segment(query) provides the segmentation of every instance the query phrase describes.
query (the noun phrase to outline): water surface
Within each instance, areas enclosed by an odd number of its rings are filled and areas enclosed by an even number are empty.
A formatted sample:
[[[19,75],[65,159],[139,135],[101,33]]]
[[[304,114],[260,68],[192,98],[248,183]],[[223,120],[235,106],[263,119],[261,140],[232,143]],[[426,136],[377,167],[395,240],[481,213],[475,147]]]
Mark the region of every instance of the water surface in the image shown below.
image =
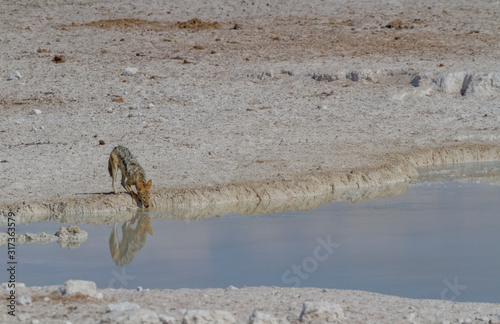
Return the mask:
[[[446,299],[459,301],[500,302],[500,282],[498,274],[500,269],[500,213],[499,163],[462,165],[423,171],[421,178],[409,185],[409,190],[398,196],[366,200],[326,203],[313,210],[287,212],[256,215],[227,215],[199,220],[185,220],[165,219],[156,213],[130,215],[131,222],[97,226],[82,224],[78,226],[89,233],[89,238],[76,249],[62,248],[55,243],[45,244],[23,244],[17,246],[18,270],[18,281],[30,285],[48,285],[59,284],[69,279],[93,280],[100,287],[129,288],[191,288],[259,286],[312,287],[354,289],[414,298]],[[52,221],[26,225],[17,224],[17,233],[56,232],[60,225]],[[0,253],[6,256],[6,246],[1,246]]]

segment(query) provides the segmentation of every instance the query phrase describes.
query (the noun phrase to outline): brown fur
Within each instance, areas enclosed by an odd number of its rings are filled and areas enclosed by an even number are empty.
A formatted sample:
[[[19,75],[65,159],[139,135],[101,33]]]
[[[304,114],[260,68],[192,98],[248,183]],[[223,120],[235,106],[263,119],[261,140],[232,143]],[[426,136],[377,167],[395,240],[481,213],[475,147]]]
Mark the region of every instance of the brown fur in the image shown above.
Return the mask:
[[[145,208],[148,208],[150,204],[149,199],[152,180],[149,180],[146,184],[146,177],[144,169],[139,164],[134,155],[125,146],[118,146],[113,149],[110,155],[108,163],[108,169],[109,173],[112,178],[112,184],[115,195],[117,192],[115,185],[115,181],[117,170],[120,169],[122,175],[121,184],[132,196],[135,201],[139,200]],[[137,193],[134,192],[131,187],[133,185],[136,187]]]

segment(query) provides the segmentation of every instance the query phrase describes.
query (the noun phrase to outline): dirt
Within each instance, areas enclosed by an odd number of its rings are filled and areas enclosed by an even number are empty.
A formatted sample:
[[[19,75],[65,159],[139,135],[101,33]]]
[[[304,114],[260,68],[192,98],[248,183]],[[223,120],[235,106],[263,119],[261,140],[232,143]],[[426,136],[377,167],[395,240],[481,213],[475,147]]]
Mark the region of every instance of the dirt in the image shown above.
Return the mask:
[[[22,223],[43,220],[56,215],[68,217],[85,213],[89,223],[110,221],[99,214],[136,209],[128,194],[112,195],[106,160],[115,145],[126,145],[137,157],[153,184],[153,203],[156,208],[209,208],[197,215],[209,216],[225,204],[247,211],[299,206],[298,198],[309,197],[305,204],[313,206],[319,199],[354,187],[386,192],[384,188],[416,177],[418,167],[442,163],[500,159],[500,78],[498,62],[500,58],[500,6],[498,2],[440,1],[302,1],[192,1],[164,3],[157,1],[86,2],[70,3],[63,1],[42,2],[22,0],[0,4],[0,170],[2,177],[0,212],[14,211]],[[371,310],[374,319],[404,320],[388,311]],[[379,302],[383,297],[368,294],[368,298]],[[57,309],[55,318],[61,318],[65,308]],[[128,68],[135,68],[134,73],[123,73]]]

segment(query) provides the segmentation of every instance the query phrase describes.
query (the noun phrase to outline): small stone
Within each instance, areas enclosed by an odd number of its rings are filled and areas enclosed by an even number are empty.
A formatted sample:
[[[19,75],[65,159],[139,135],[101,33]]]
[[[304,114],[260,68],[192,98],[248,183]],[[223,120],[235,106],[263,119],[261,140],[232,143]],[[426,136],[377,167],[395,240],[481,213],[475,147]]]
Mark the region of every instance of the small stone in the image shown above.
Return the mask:
[[[31,113],[32,115],[36,115],[41,114],[41,110],[37,109],[33,109]]]
[[[99,145],[105,145],[105,141],[103,140],[99,140]]]
[[[30,314],[23,313],[25,314],[21,314],[17,315],[17,319],[22,322],[25,322],[29,320],[31,316],[30,315]]]
[[[95,283],[91,281],[77,280],[69,280],[59,287],[57,292],[58,296],[71,296],[77,294],[79,294],[90,297],[96,297],[97,293],[97,288]]]
[[[147,107],[149,108],[147,109],[151,109],[155,107],[156,106],[152,103],[149,103]]]
[[[143,289],[140,285],[139,287],[138,285],[137,290],[139,292],[143,291]]]
[[[227,291],[234,291],[238,290],[238,288],[234,286],[231,285],[227,287],[226,290]],[[210,153],[212,152],[209,152],[210,156],[211,155]]]
[[[214,311],[200,310],[190,310],[186,312],[182,321],[182,324],[207,324],[211,323],[230,324],[237,323],[237,322],[233,315],[226,311],[222,311],[218,310]]]
[[[8,81],[17,79],[21,79],[22,77],[22,76],[19,71],[15,70],[17,71],[13,71],[13,72],[7,79]]]
[[[17,304],[22,305],[32,305],[32,298],[29,296],[22,296],[17,299]]]
[[[129,67],[128,67],[123,71],[122,75],[129,76],[131,76],[137,74],[138,70],[137,68]]]
[[[163,315],[165,314],[160,314],[159,313],[158,318],[162,324],[172,324],[176,323],[176,321],[174,317]]]
[[[333,304],[325,302],[304,302],[302,312],[300,316],[300,321],[306,323],[318,323],[322,322],[333,323],[338,322],[344,318],[343,309],[337,304]]]
[[[52,61],[55,63],[62,63],[66,62],[66,58],[65,55],[55,55]]]
[[[249,320],[249,324],[278,324],[278,322],[275,317],[265,313],[257,311],[254,311],[250,317]]]
[[[147,324],[159,324],[160,322],[156,313],[150,310],[144,309],[128,309],[130,310],[118,311],[113,311],[107,314],[101,319],[101,323],[132,324],[138,323]]]
[[[43,301],[44,299],[44,302],[47,302],[51,300],[49,297],[44,297]]]
[[[116,311],[121,312],[127,310],[131,310],[140,309],[140,307],[138,304],[134,303],[127,302],[123,302],[121,303],[111,303],[107,305],[106,310],[107,312],[111,312]]]
[[[107,108],[105,111],[108,113],[112,113],[113,111],[113,109],[111,108]]]

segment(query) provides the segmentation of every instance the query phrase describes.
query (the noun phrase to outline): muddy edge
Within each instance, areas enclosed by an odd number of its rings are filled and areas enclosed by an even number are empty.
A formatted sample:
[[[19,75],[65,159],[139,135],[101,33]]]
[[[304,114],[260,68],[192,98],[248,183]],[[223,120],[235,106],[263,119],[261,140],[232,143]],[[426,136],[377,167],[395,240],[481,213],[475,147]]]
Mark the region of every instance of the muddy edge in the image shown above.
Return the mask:
[[[151,195],[154,208],[170,209],[181,208],[201,208],[205,206],[218,204],[244,202],[257,202],[339,194],[347,190],[367,188],[407,181],[417,177],[417,167],[432,166],[447,163],[458,163],[500,160],[500,145],[481,145],[467,144],[462,145],[443,147],[436,149],[419,149],[411,152],[391,155],[373,165],[354,169],[346,173],[332,172],[324,172],[297,174],[286,180],[276,180],[247,182],[223,184],[217,186],[188,188],[159,188]],[[45,217],[51,215],[95,214],[131,211],[136,210],[130,203],[130,197],[124,194],[115,195],[101,194],[67,199],[26,202],[0,205],[0,211],[5,212],[10,211],[21,217]]]

